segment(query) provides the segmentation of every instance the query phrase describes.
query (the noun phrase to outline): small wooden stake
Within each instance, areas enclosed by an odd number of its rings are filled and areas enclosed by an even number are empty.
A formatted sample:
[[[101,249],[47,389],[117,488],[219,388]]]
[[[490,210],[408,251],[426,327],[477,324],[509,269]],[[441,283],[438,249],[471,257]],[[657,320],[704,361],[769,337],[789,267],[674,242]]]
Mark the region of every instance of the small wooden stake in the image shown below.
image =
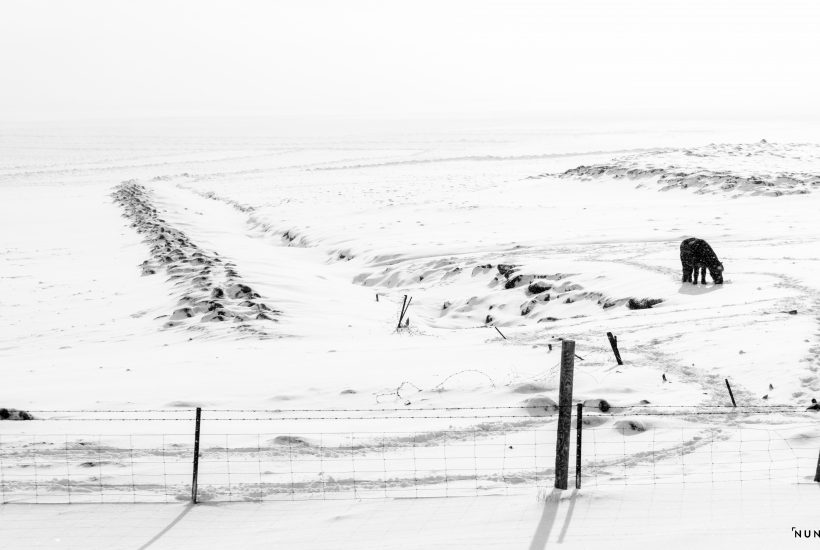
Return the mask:
[[[495,330],[501,335],[504,340],[508,340],[507,339],[504,335],[498,328],[497,326],[494,326]]]
[[[729,379],[725,379],[726,386],[728,390],[732,403],[733,407],[736,407],[736,404],[731,387],[728,380]]]
[[[191,499],[193,504],[197,504],[198,480],[199,448],[200,444],[201,408],[196,407],[195,429],[194,453],[193,462],[192,492]]]
[[[555,488],[566,490],[568,483],[569,451],[572,409],[572,397],[575,342],[570,340],[562,340],[561,365],[559,388],[559,414],[557,430],[556,449],[555,484]]]
[[[607,336],[611,345],[613,351],[618,365],[623,365],[623,363],[618,349],[617,342],[617,337],[612,334],[611,332],[607,332]]]
[[[577,415],[576,422],[577,420],[576,439],[576,481],[575,485],[577,490],[581,488],[582,457],[582,419],[583,403],[577,403]]]

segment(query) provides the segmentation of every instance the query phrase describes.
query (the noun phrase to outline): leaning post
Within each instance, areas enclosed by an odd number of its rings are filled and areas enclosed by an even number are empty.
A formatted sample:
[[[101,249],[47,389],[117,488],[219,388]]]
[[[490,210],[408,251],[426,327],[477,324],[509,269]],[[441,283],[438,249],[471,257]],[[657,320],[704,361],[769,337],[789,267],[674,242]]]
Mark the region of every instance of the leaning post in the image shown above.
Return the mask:
[[[623,365],[623,363],[619,351],[617,343],[617,337],[611,332],[607,332],[607,336],[616,359],[618,365]]]
[[[732,404],[733,407],[736,407],[736,402],[729,382],[728,379],[725,379],[725,382]]]
[[[582,457],[582,429],[583,403],[578,402],[577,406],[576,423],[577,421],[576,442],[576,481],[575,485],[576,489],[581,489]]]
[[[816,472],[814,479],[815,482],[820,482],[820,455],[818,455],[818,461],[817,465]]]
[[[575,342],[571,340],[562,340],[561,364],[559,394],[559,412],[557,432],[556,447],[555,488],[566,490],[568,486],[568,476],[572,406],[572,395]]]
[[[404,295],[403,303],[400,312],[400,314],[397,325],[397,331],[402,328],[402,323],[412,301],[412,297],[410,297],[408,301],[408,295]],[[406,323],[405,326],[409,326]]]
[[[201,411],[200,407],[196,407],[195,428],[194,450],[193,463],[192,488],[191,499],[193,504],[197,504],[198,478],[199,452],[200,440]]]

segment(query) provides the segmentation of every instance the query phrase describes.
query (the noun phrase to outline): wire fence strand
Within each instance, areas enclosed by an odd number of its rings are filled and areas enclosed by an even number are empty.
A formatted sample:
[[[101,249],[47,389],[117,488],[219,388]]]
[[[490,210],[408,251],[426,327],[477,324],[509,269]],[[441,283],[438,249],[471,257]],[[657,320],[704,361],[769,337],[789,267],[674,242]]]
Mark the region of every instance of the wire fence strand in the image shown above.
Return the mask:
[[[231,501],[366,499],[406,497],[443,497],[500,494],[546,489],[554,480],[557,407],[446,407],[418,409],[351,409],[203,410],[199,457],[198,501]],[[815,412],[795,407],[646,407],[587,409],[583,413],[582,487],[707,483],[805,483],[813,480],[820,447],[820,427]],[[194,438],[192,410],[175,411],[176,419],[160,408],[135,411],[97,410],[47,411],[70,416],[3,423],[0,435],[0,499],[3,503],[100,502],[166,502],[191,499]],[[94,430],[74,431],[64,421],[86,421]],[[575,429],[570,432],[570,447],[577,445]],[[575,453],[570,453],[571,467],[575,467]],[[179,423],[166,431],[170,419]]]

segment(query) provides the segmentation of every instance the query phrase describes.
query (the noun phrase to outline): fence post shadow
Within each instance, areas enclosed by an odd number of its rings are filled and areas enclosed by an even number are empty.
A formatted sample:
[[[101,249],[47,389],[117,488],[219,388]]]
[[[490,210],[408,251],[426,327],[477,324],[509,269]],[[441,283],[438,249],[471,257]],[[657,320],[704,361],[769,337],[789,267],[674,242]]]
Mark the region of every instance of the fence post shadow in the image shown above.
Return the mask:
[[[137,550],[146,550],[159,540],[175,526],[190,512],[194,509],[194,503],[187,503],[181,513],[175,518],[164,528],[147,542]]]
[[[554,487],[551,492],[547,495],[545,499],[543,512],[529,547],[529,550],[541,550],[546,547],[551,532],[554,525],[561,496],[562,490]]]
[[[569,527],[576,502],[579,493],[578,489],[574,489],[569,500],[569,506],[566,513],[561,531],[558,538],[558,544],[563,543],[564,539]]]

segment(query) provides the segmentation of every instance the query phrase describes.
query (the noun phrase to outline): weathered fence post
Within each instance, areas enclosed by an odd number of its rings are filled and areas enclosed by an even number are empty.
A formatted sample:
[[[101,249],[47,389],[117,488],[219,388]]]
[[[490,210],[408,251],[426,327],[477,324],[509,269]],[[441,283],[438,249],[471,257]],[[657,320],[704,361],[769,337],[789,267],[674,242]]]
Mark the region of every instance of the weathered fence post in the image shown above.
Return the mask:
[[[731,387],[728,380],[729,379],[725,379],[725,383],[727,387],[732,403],[733,407],[736,407],[736,404]]]
[[[576,434],[576,481],[575,485],[577,490],[581,488],[582,457],[582,433],[583,403],[578,403],[577,408],[576,423],[577,421]]]
[[[612,334],[611,332],[607,332],[607,336],[611,345],[613,351],[618,365],[623,365],[623,363],[618,349],[617,342],[617,337]]]
[[[571,429],[573,377],[575,342],[571,340],[562,340],[559,397],[559,413],[557,430],[556,449],[555,484],[555,488],[567,490],[568,478],[570,433]]]
[[[191,500],[195,505],[197,501],[198,481],[199,450],[200,440],[201,410],[202,408],[196,407],[195,430],[194,451],[193,464],[192,489]]]

